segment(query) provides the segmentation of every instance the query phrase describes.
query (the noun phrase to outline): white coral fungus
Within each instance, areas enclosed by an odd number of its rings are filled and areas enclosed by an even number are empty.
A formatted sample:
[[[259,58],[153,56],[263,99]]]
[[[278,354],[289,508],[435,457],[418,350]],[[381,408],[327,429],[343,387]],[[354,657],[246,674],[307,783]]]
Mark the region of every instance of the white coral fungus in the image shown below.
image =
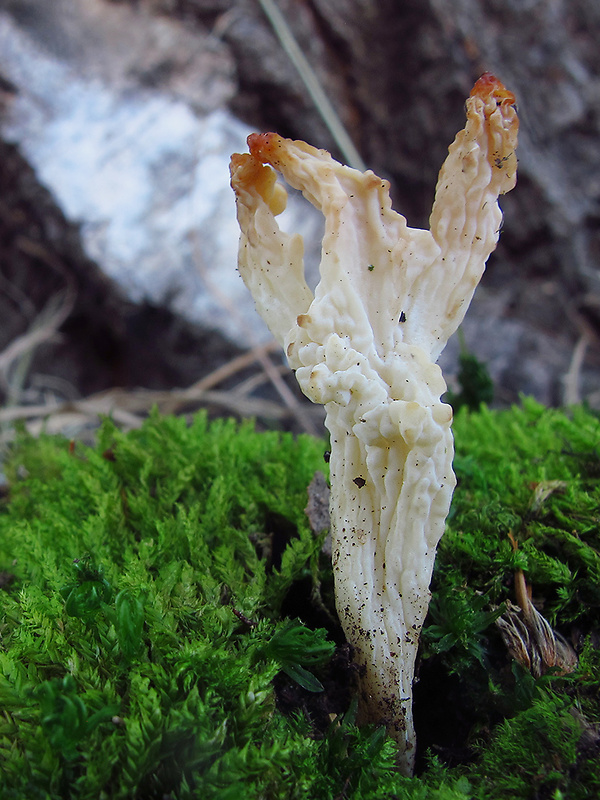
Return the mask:
[[[499,235],[501,213],[496,199],[515,185],[517,120],[513,97],[494,76],[484,75],[475,85],[467,102],[467,125],[456,137],[440,173],[428,231],[410,228],[404,217],[392,210],[388,183],[369,171],[362,173],[338,163],[325,151],[269,133],[249,136],[250,154],[232,155],[231,170],[241,234],[238,269],[254,297],[257,309],[285,351],[302,390],[312,401],[324,404],[331,441],[331,511],[336,603],[341,622],[361,670],[359,706],[360,720],[384,724],[400,745],[400,765],[407,774],[413,769],[415,740],[412,715],[412,686],[418,641],[430,598],[429,587],[437,544],[442,535],[455,483],[452,465],[451,407],[439,401],[446,387],[436,359],[462,320]],[[275,218],[285,207],[286,193],[275,171],[307,198],[325,217],[320,280],[313,295],[304,278],[302,238],[281,232]]]

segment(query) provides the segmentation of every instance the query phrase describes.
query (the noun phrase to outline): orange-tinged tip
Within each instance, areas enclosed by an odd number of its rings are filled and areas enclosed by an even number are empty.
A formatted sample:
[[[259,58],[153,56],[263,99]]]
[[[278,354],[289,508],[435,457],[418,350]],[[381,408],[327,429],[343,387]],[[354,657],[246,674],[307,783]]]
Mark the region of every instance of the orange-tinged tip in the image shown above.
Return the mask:
[[[231,184],[238,199],[242,193],[254,192],[259,195],[268,206],[274,215],[282,213],[286,206],[287,194],[283,186],[277,183],[276,174],[272,168],[266,164],[260,154],[253,150],[249,153],[243,154],[232,153],[230,162]],[[252,134],[251,137],[261,136],[258,134]]]
[[[478,97],[485,102],[492,98],[496,101],[498,105],[513,105],[517,102],[514,94],[507,89],[505,87],[500,80],[490,73],[484,73],[477,81],[473,87],[470,94],[471,97]]]
[[[253,133],[248,136],[247,141],[251,154],[260,161],[272,163],[274,154],[276,149],[280,144],[282,140],[281,136],[275,133],[268,132],[266,133]]]
[[[258,173],[263,166],[249,154],[243,154],[235,153],[231,155],[230,164],[231,184],[237,194],[239,190],[245,189],[256,182]]]
[[[233,169],[239,168],[243,164],[247,154],[232,153],[231,158],[231,165]]]

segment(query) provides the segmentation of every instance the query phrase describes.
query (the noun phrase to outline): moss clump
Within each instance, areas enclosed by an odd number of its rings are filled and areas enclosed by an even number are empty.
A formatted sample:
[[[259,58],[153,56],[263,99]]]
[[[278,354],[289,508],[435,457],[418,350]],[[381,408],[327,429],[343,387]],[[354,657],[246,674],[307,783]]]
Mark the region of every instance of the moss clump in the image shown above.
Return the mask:
[[[424,632],[416,712],[422,752],[419,777],[404,779],[394,771],[395,748],[380,729],[354,727],[348,667],[331,599],[331,572],[305,516],[306,489],[315,471],[323,468],[324,443],[310,438],[255,432],[251,425],[196,417],[190,426],[181,419],[152,416],[141,430],[124,435],[106,421],[92,449],[50,437],[19,437],[6,465],[9,489],[0,513],[0,798],[396,798],[428,799],[585,797],[600,793],[597,725],[600,720],[600,535],[600,422],[581,408],[565,414],[528,402],[507,412],[459,412],[456,422],[458,488],[434,575],[434,603]],[[540,610],[580,651],[580,666],[574,675],[533,677],[510,662],[493,622],[512,598],[514,569],[523,569]],[[346,685],[336,694],[336,676]],[[508,531],[520,545],[515,552]]]
[[[597,626],[600,603],[600,419],[582,408],[571,409],[568,414],[545,408],[532,401],[524,401],[522,408],[493,412],[483,407],[478,413],[459,413],[455,426],[456,444],[455,470],[459,481],[449,520],[448,531],[441,543],[437,573],[441,584],[467,583],[470,591],[484,594],[495,604],[508,599],[507,578],[518,568],[523,569],[543,613],[554,627],[577,624],[584,631]],[[519,544],[517,551],[509,539],[508,532]]]

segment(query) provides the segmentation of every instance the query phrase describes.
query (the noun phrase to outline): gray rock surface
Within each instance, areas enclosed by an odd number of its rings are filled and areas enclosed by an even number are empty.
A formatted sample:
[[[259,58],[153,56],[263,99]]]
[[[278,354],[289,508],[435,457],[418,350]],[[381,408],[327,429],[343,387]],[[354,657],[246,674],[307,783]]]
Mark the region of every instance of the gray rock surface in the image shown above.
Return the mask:
[[[252,129],[226,109],[235,89],[233,60],[226,46],[216,37],[200,31],[189,31],[176,21],[100,0],[57,0],[52,4],[37,2],[10,4],[0,15],[0,71],[16,90],[0,125],[5,140],[17,144],[69,220],[79,224],[85,252],[133,301],[165,305],[207,328],[217,330],[236,343],[260,342],[268,335],[236,270],[238,230],[228,171],[230,153],[245,149],[245,139]],[[289,225],[305,228],[314,240],[317,214],[306,217],[305,207],[294,197],[287,212]]]

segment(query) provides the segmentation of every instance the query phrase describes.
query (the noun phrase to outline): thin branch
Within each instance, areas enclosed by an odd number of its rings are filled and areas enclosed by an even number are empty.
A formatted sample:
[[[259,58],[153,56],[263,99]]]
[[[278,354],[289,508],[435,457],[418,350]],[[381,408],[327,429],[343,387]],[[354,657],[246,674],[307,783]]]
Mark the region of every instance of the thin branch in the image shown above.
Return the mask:
[[[577,405],[581,403],[580,382],[581,372],[589,342],[588,336],[584,333],[580,337],[575,346],[572,355],[568,371],[563,377],[564,392],[563,397],[563,401],[565,406]]]
[[[268,400],[244,396],[234,392],[204,391],[192,392],[188,389],[170,391],[136,390],[131,392],[120,389],[111,389],[80,400],[25,406],[16,406],[0,409],[0,423],[9,423],[18,420],[31,420],[41,418],[53,418],[63,415],[81,415],[89,421],[100,416],[111,416],[116,422],[130,428],[140,426],[145,415],[156,405],[162,412],[166,404],[179,410],[189,405],[216,406],[244,417],[260,417],[281,420],[289,416],[291,412],[280,405]]]
[[[68,316],[73,307],[74,293],[67,291],[51,298],[40,314],[36,318],[27,332],[15,338],[0,354],[0,372],[6,373],[12,364],[18,359],[52,337]]]

